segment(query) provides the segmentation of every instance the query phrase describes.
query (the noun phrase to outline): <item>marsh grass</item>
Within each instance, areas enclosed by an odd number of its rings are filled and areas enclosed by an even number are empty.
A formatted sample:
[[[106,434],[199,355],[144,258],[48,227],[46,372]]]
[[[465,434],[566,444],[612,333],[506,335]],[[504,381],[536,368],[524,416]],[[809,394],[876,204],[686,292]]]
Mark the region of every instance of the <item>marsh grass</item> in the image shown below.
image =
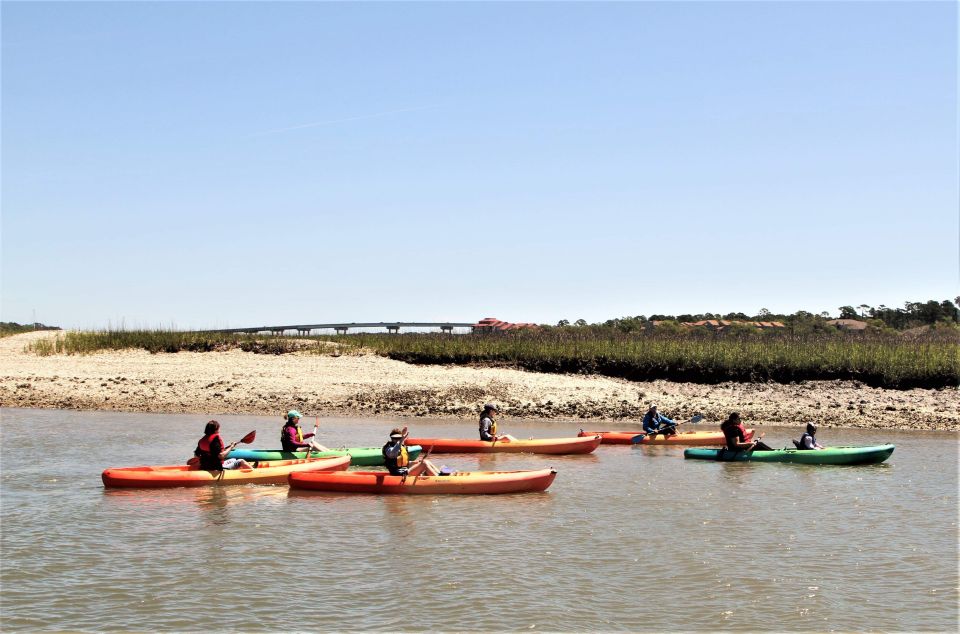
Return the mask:
[[[199,332],[164,330],[104,330],[100,331],[70,331],[62,333],[52,340],[40,340],[28,346],[28,350],[39,355],[62,354],[89,354],[105,350],[142,349],[152,353],[173,353],[183,351],[199,352],[222,351],[235,349],[264,354],[283,354],[305,350],[314,350],[325,345],[318,340],[298,339],[268,336],[260,336],[236,333]]]
[[[88,354],[103,350],[143,349],[153,353],[204,352],[236,349],[265,354],[283,354],[301,351],[336,355],[367,350],[395,359],[416,364],[472,364],[506,366],[541,372],[595,374],[637,381],[657,379],[703,383],[772,381],[783,383],[804,380],[858,380],[872,386],[894,388],[924,387],[929,388],[956,387],[960,381],[960,341],[955,333],[912,339],[894,335],[801,336],[785,334],[759,335],[624,334],[561,330],[496,334],[366,334],[302,337],[163,330],[108,330],[91,332],[65,332],[50,340],[42,340],[28,346],[36,354]]]
[[[348,341],[398,360],[426,364],[500,364],[543,372],[588,373],[635,380],[663,379],[709,383],[728,381],[772,381],[784,383],[798,380],[833,379],[859,380],[870,385],[895,388],[957,386],[960,373],[960,345],[955,337],[908,341],[895,336],[855,336],[803,337],[785,335],[745,336],[634,335],[630,336],[559,333],[555,332],[452,336],[436,334],[378,335],[362,334],[337,337],[331,340]]]

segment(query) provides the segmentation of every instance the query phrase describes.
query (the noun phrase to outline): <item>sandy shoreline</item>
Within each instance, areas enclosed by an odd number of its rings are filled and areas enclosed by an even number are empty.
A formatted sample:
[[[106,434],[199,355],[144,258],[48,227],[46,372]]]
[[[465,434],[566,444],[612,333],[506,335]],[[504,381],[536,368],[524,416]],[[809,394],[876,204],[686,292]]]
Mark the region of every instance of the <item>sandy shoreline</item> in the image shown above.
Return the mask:
[[[0,339],[0,406],[205,414],[277,414],[293,407],[312,415],[476,417],[479,405],[490,400],[501,405],[505,418],[520,418],[589,421],[592,425],[637,422],[652,399],[669,415],[684,418],[700,412],[710,422],[719,422],[731,411],[740,411],[747,423],[789,425],[808,420],[835,427],[940,429],[960,432],[960,400],[956,389],[884,390],[846,381],[814,381],[788,385],[728,383],[712,385],[658,381],[635,383],[602,377],[544,374],[512,369],[451,366],[416,366],[368,354],[331,356],[302,353],[275,356],[234,351],[222,352],[159,354],[136,351],[40,357],[23,351],[35,339],[54,336],[48,332],[33,332]]]

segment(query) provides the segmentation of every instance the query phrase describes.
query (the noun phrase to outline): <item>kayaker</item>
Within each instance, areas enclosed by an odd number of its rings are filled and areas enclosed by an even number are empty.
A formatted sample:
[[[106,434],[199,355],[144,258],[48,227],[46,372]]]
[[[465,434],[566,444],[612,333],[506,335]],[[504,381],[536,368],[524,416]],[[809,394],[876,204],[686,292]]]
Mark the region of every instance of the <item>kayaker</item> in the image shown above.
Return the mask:
[[[290,410],[287,414],[285,423],[281,432],[281,442],[283,451],[288,452],[295,452],[304,450],[315,451],[328,451],[327,448],[315,441],[305,442],[307,439],[315,437],[315,432],[304,434],[299,424],[300,419],[302,416],[298,410]]]
[[[200,439],[194,453],[199,460],[199,468],[205,470],[214,470],[218,471],[236,469],[250,469],[256,467],[242,459],[230,458],[226,457],[229,453],[239,442],[234,442],[225,447],[219,433],[220,423],[211,419],[205,426],[204,436]]]
[[[815,436],[818,428],[811,422],[806,425],[806,430],[799,441],[794,441],[796,448],[802,450],[813,450],[824,449],[825,447],[817,442]]]
[[[721,426],[721,430],[724,434],[726,442],[727,448],[732,451],[751,451],[756,449],[765,450],[771,450],[771,448],[758,440],[750,441],[746,441],[746,431],[744,427],[739,413],[733,412]]]
[[[409,469],[410,463],[409,457],[405,442],[408,433],[406,429],[394,428],[390,434],[390,440],[383,446],[382,451],[385,465],[391,475],[407,475]]]
[[[424,473],[434,476],[441,474],[441,469],[438,468],[423,455],[411,462],[405,443],[408,434],[407,427],[402,428],[394,428],[390,434],[390,440],[382,447],[382,454],[384,458],[384,463],[391,475],[418,475]]]
[[[509,434],[497,435],[497,424],[494,418],[494,414],[499,414],[498,408],[493,404],[488,403],[484,405],[483,411],[480,416],[479,429],[480,439],[486,441],[493,441],[502,440],[513,441],[517,439]]]
[[[656,404],[652,403],[649,408],[643,419],[643,430],[648,434],[658,434],[666,436],[671,436],[677,434],[675,421],[659,413]]]

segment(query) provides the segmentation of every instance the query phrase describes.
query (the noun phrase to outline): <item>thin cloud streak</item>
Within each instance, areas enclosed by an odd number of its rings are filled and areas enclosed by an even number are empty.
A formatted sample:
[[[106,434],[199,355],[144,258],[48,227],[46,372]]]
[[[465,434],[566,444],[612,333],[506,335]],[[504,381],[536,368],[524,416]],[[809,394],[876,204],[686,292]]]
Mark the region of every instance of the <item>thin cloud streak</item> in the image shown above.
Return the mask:
[[[442,104],[431,105],[400,109],[352,117],[322,121],[275,129],[258,132],[250,135],[252,137],[285,132],[303,129],[326,126],[339,123],[355,121],[375,118],[408,112],[420,111],[442,107]]]

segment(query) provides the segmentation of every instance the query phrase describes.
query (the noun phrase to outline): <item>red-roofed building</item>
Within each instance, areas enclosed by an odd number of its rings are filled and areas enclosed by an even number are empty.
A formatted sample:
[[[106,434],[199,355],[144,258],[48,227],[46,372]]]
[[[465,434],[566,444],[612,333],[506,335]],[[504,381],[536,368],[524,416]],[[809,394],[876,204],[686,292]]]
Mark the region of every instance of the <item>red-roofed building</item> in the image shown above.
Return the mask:
[[[487,317],[472,326],[473,332],[502,332],[514,330],[532,329],[536,329],[540,326],[532,323],[512,323],[499,320],[493,317]]]

